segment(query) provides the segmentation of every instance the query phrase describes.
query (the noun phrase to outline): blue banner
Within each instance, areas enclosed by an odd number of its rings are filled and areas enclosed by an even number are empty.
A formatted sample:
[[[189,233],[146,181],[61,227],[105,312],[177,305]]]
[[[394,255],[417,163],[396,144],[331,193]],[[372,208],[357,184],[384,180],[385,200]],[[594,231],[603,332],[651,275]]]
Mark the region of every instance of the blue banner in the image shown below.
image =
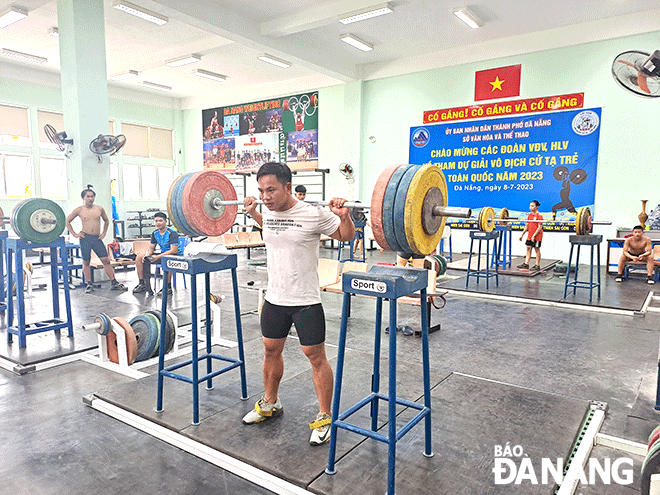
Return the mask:
[[[504,118],[411,127],[409,160],[411,164],[434,164],[443,170],[447,182],[449,206],[468,207],[477,212],[483,207],[492,206],[497,211],[507,207],[510,216],[519,217],[525,215],[532,200],[538,200],[541,204],[539,211],[549,220],[572,221],[579,207],[588,206],[593,214],[597,168],[601,108],[595,108]],[[572,230],[566,224],[544,225],[544,230]],[[451,226],[473,228],[473,222],[450,222]]]

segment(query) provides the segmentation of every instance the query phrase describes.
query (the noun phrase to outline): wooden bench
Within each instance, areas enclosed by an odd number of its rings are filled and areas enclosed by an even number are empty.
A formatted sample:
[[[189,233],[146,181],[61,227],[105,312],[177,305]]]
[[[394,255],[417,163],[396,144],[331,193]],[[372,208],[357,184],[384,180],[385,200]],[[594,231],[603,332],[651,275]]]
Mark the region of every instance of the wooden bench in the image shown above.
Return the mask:
[[[624,272],[624,278],[627,279],[630,271],[636,272],[641,271],[646,274],[646,262],[642,261],[629,261],[625,263]],[[660,245],[655,244],[653,247],[652,257],[654,258],[654,280],[657,284],[660,280],[660,261],[658,260],[660,257]]]
[[[110,265],[115,269],[124,270],[128,269],[136,264],[135,260],[127,258],[116,258],[108,256],[109,257]],[[90,259],[91,277],[91,282],[94,282],[94,270],[103,269],[103,264],[100,259],[94,251],[92,251]],[[141,240],[137,241],[133,241],[133,254],[141,254],[146,252],[150,244],[150,240]]]
[[[221,236],[209,237],[207,241],[213,243],[221,243],[228,249],[247,249],[247,259],[251,259],[250,248],[258,248],[265,247],[265,244],[259,231],[252,231],[250,232],[239,232],[235,233],[229,232],[222,234]]]

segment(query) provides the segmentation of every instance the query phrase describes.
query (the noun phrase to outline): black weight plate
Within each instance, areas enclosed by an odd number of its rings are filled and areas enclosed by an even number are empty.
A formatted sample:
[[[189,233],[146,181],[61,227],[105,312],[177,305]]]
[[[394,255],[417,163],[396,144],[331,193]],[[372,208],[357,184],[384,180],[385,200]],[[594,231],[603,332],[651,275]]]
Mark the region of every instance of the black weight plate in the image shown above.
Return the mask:
[[[173,320],[167,312],[166,325],[166,330],[165,343],[166,345],[165,352],[168,353],[173,349],[176,337],[176,331]],[[150,310],[145,313],[155,316],[158,322],[158,330],[160,336],[160,328],[161,322],[160,317],[161,313],[156,310]]]
[[[137,353],[136,361],[143,361],[149,359],[158,345],[158,333],[153,331],[154,324],[152,318],[146,314],[142,314],[131,319],[129,323],[135,334],[137,341],[138,352]]]
[[[570,181],[574,184],[578,185],[584,183],[587,177],[587,172],[584,170],[579,168],[574,170],[570,173]]]
[[[565,179],[569,174],[569,169],[565,166],[558,166],[553,172],[553,176],[556,180],[561,181]]]
[[[152,331],[156,332],[157,338],[157,342],[155,347],[150,357],[156,357],[159,355],[160,337],[160,318],[151,313],[144,314],[150,319]],[[166,341],[167,339],[167,333],[166,335]]]

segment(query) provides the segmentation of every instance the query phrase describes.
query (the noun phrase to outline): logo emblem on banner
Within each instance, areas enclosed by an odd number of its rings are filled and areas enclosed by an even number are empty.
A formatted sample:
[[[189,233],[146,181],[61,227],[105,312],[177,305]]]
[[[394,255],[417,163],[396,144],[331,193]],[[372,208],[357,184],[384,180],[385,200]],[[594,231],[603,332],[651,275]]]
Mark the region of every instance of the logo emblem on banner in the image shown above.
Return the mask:
[[[595,131],[598,127],[599,123],[599,119],[598,115],[594,111],[586,110],[579,113],[573,118],[572,125],[574,132],[580,135],[588,135]]]
[[[428,129],[423,127],[415,130],[412,134],[411,140],[413,145],[418,148],[424,147],[428,143],[430,135]]]

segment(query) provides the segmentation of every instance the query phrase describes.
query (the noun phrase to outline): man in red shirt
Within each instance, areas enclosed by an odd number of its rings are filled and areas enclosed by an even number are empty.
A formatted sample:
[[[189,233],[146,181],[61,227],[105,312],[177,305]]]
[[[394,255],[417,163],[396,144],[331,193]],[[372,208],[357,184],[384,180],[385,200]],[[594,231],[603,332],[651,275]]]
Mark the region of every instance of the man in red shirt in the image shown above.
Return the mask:
[[[538,211],[540,204],[537,200],[533,200],[530,204],[530,212],[527,217],[527,222],[520,238],[522,242],[525,232],[528,232],[528,236],[525,243],[527,247],[525,262],[517,266],[520,269],[529,269],[529,264],[531,257],[532,247],[535,251],[535,259],[536,263],[531,269],[531,271],[540,271],[540,266],[541,254],[540,250],[543,233],[543,229],[542,225],[543,217]]]

